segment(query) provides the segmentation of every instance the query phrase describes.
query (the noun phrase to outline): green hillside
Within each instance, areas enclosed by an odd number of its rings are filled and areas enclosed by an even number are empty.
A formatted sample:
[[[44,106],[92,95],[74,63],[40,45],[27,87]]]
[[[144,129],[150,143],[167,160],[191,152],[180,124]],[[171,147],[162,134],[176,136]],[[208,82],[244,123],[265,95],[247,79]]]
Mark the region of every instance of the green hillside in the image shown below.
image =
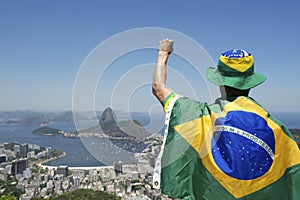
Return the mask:
[[[39,128],[32,131],[32,133],[36,134],[47,135],[57,135],[62,134],[63,131],[59,129],[52,128],[47,126],[46,126]]]
[[[61,194],[63,195],[51,197],[50,196],[49,200],[120,200],[120,198],[110,194],[100,191],[96,191],[85,189],[80,189],[70,192]],[[37,197],[33,198],[31,199],[33,200],[41,200],[44,198],[40,198]]]

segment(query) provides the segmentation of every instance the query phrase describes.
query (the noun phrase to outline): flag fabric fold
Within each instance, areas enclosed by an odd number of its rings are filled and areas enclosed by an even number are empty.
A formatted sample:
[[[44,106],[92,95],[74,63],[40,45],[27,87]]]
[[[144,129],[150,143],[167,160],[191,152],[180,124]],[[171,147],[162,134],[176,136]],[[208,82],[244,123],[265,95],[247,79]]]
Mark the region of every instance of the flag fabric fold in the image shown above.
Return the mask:
[[[286,199],[300,199],[300,180],[300,151],[289,130],[278,120],[272,116],[254,100],[248,97],[242,97],[222,99],[217,99],[215,104],[209,105],[190,98],[177,96],[173,93],[165,100],[166,122],[166,129],[161,152],[157,160],[154,176],[154,187],[161,189],[163,193],[171,197],[185,199]]]

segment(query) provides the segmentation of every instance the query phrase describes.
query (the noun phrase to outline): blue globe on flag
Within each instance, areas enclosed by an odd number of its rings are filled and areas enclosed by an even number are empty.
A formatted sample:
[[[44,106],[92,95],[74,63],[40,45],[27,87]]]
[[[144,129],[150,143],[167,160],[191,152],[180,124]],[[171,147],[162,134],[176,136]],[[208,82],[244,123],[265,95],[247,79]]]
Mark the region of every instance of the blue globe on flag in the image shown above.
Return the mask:
[[[212,152],[213,158],[217,166],[226,174],[231,177],[242,180],[251,180],[259,177],[265,174],[270,168],[273,162],[275,151],[275,143],[274,134],[271,128],[267,124],[265,119],[255,113],[242,111],[231,111],[223,118],[218,118],[215,123],[215,131],[212,138]]]

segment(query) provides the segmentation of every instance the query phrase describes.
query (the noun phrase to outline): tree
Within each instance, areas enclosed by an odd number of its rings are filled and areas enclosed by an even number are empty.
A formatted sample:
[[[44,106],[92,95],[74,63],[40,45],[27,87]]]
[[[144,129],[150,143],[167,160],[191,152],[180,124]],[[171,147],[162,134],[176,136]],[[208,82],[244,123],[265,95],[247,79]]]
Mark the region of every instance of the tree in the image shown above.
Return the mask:
[[[85,199],[102,200],[119,200],[121,199],[113,195],[100,191],[96,191],[85,189],[79,189],[74,191],[66,193],[65,193],[59,196],[51,197],[50,200],[81,200]]]
[[[48,200],[120,200],[120,198],[110,194],[100,191],[96,191],[85,189],[79,189],[71,192],[65,193],[64,193],[61,195],[50,197],[50,199]],[[41,197],[35,197],[30,200],[43,200],[43,198]]]
[[[6,196],[11,197],[8,195],[11,195],[17,198],[18,199],[24,192],[23,190],[16,188],[15,184],[11,184],[16,180],[12,179],[9,175],[7,181],[4,181],[0,180],[0,185],[2,189],[5,189],[4,192],[3,192],[1,197],[4,196]],[[3,199],[0,199],[1,200]]]
[[[11,191],[10,193],[9,193],[6,195],[2,195],[0,198],[0,200],[17,200],[17,196],[16,198],[12,193]]]

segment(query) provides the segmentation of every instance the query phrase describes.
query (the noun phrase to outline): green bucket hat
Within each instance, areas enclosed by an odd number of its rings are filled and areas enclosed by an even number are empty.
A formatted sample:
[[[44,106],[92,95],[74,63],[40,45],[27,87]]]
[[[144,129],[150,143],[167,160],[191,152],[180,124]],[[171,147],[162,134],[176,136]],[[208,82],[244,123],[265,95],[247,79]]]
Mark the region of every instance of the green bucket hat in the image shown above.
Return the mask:
[[[211,67],[207,69],[206,74],[207,78],[214,84],[219,86],[224,85],[236,88],[242,90],[250,89],[262,83],[266,80],[266,76],[254,72],[254,60],[252,56],[248,51],[235,49],[231,50],[225,52],[221,54],[217,67],[217,69]]]

